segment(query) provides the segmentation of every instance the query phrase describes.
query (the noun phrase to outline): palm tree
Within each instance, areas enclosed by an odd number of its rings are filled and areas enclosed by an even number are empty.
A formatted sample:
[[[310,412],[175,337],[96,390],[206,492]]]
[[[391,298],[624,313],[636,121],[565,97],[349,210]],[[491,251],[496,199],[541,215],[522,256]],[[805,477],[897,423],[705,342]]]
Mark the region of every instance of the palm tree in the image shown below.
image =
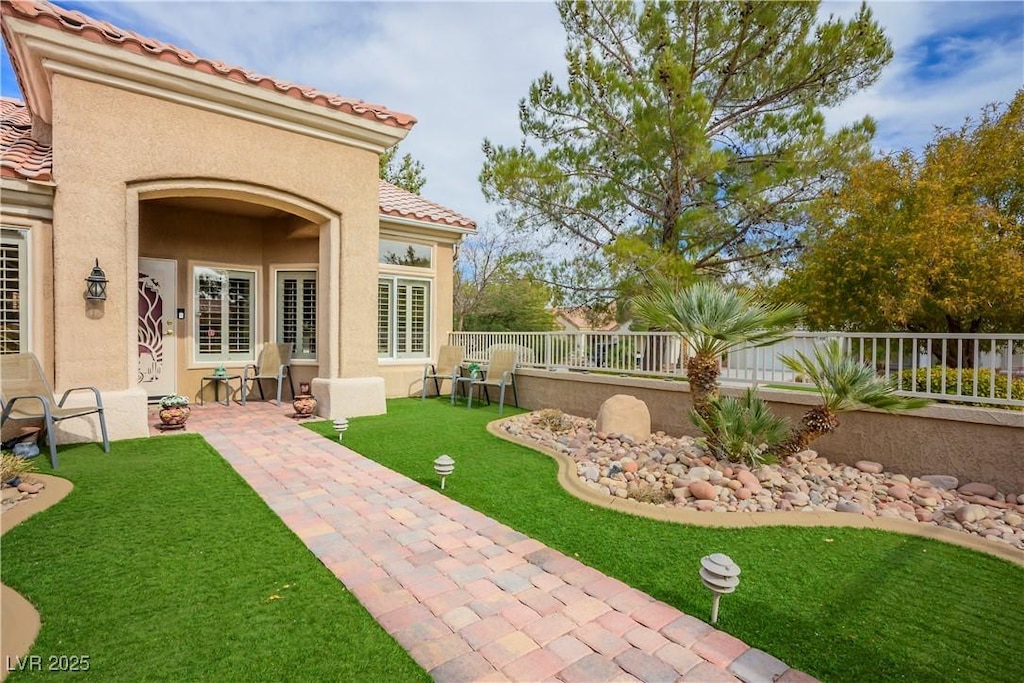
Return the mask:
[[[839,342],[835,339],[815,346],[812,358],[799,351],[793,356],[782,356],[783,363],[796,373],[806,375],[816,387],[823,403],[811,409],[803,417],[799,426],[793,429],[789,438],[777,449],[780,454],[790,454],[805,450],[812,441],[834,431],[839,425],[838,414],[867,407],[890,411],[912,410],[929,404],[927,399],[905,397],[895,394],[896,386],[878,377],[873,368],[843,353]]]
[[[709,401],[718,396],[719,361],[724,354],[738,347],[770,345],[787,337],[804,312],[797,304],[771,305],[762,303],[747,293],[727,288],[716,281],[699,281],[680,290],[675,289],[668,281],[658,280],[653,283],[649,292],[633,298],[634,317],[656,329],[670,330],[686,338],[694,353],[686,362],[687,376],[693,396],[694,409],[706,420],[710,417]]]

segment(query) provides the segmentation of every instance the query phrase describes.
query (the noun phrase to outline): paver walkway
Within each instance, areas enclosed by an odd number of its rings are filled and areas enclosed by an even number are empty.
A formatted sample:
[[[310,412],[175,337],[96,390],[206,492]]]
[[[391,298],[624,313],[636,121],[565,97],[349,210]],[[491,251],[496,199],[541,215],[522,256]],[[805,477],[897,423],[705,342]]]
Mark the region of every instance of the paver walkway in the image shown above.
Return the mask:
[[[253,402],[246,405],[194,407],[188,430],[201,433],[382,625],[436,681],[562,681],[566,683],[612,681],[814,681],[809,676],[707,624],[591,568],[441,494],[306,429],[285,416],[289,407]]]

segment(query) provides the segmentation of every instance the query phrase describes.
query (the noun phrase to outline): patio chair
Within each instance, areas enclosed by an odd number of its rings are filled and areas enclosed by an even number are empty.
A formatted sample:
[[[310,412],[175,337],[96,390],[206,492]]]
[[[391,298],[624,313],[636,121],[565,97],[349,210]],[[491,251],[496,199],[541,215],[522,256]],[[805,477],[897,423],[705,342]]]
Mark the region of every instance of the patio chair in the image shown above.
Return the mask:
[[[54,394],[36,356],[32,353],[0,355],[0,428],[9,420],[26,421],[43,421],[46,440],[49,446],[51,466],[56,470],[58,466],[56,443],[57,439],[54,426],[63,420],[97,414],[101,431],[103,450],[109,454],[110,450],[102,397],[98,389],[90,386],[72,388],[64,392],[59,401],[55,400]],[[95,399],[94,404],[76,407],[64,406],[69,395],[78,391],[92,391]]]
[[[515,381],[515,372],[517,364],[518,351],[514,349],[496,349],[492,347],[485,376],[479,379],[474,379],[469,382],[469,386],[467,408],[471,408],[473,392],[479,388],[483,390],[483,395],[490,406],[489,387],[495,387],[499,389],[499,415],[502,415],[506,389],[508,385],[512,387],[516,407],[518,407],[518,399]]]
[[[421,400],[425,400],[428,380],[433,379],[437,395],[441,395],[440,387],[446,379],[452,382],[454,391],[455,381],[465,354],[465,349],[460,346],[452,346],[446,345],[440,347],[437,363],[429,363],[424,366]]]
[[[291,344],[268,343],[263,346],[256,364],[247,364],[243,370],[242,384],[243,404],[250,391],[248,381],[254,381],[259,390],[261,398],[265,400],[262,384],[262,380],[275,380],[277,384],[276,404],[280,406],[282,402],[283,381],[287,376],[292,398],[295,394],[290,368],[291,356]]]

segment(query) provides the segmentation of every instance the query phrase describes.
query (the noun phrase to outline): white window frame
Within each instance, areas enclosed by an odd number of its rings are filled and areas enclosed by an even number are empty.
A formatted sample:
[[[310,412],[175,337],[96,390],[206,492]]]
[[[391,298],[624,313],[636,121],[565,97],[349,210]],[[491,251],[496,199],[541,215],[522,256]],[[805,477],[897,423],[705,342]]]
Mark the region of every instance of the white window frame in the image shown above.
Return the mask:
[[[191,318],[191,334],[192,338],[191,349],[191,363],[193,367],[216,367],[223,364],[237,365],[254,362],[261,343],[259,336],[260,324],[260,298],[261,286],[260,269],[256,267],[233,264],[194,262],[190,264],[190,300],[193,311]],[[216,358],[199,354],[200,328],[200,309],[198,297],[198,278],[201,270],[225,271],[229,273],[245,274],[251,277],[250,350],[246,353],[222,353]]]
[[[12,226],[0,226],[0,241],[5,245],[15,245],[18,250],[18,292],[18,350],[11,353],[28,352],[32,350],[32,332],[30,323],[32,306],[32,283],[30,269],[30,255],[31,248],[30,231]]]
[[[378,360],[382,362],[404,362],[420,364],[431,356],[432,338],[434,328],[435,294],[436,287],[433,278],[425,277],[417,277],[401,274],[389,274],[381,273],[378,279],[377,329],[378,351]],[[400,283],[419,284],[425,287],[423,327],[422,337],[423,347],[422,351],[399,351],[397,345],[399,314],[397,303],[397,289]],[[388,310],[388,352],[382,352],[379,345],[380,337],[380,288],[385,282],[388,286],[389,305]]]
[[[378,316],[376,333],[379,343],[379,317],[380,313],[379,286],[382,281],[388,281],[390,299],[388,332],[389,340],[389,353],[381,353],[378,345],[378,360],[381,365],[414,365],[421,366],[426,359],[430,358],[434,345],[433,334],[436,329],[437,291],[436,277],[437,259],[437,246],[435,242],[401,232],[382,229],[378,240],[404,244],[410,244],[430,249],[430,267],[424,267],[399,265],[383,262],[380,258],[380,246],[378,242],[378,260],[379,268],[378,291]],[[396,332],[397,312],[394,299],[398,280],[418,281],[426,283],[427,288],[425,328],[425,348],[423,352],[396,354]]]
[[[273,284],[271,320],[271,338],[277,343],[285,343],[281,337],[283,331],[280,326],[281,304],[280,277],[283,273],[312,274],[312,278],[316,285],[316,307],[314,312],[316,328],[314,339],[317,347],[317,351],[312,358],[305,358],[292,353],[292,365],[318,365],[319,343],[319,327],[318,323],[321,297],[318,266],[314,264],[278,264],[271,266],[271,280]]]

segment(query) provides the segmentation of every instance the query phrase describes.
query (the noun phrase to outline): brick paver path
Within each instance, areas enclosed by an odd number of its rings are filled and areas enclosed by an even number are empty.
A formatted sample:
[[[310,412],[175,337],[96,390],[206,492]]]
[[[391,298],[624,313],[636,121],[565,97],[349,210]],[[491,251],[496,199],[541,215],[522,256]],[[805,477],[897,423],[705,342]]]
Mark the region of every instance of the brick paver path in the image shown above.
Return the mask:
[[[385,628],[436,681],[562,681],[566,683],[612,681],[810,681],[814,679],[714,628],[402,475],[388,469],[306,429],[285,416],[289,407],[253,402],[246,405],[194,407],[188,428],[203,435]]]

